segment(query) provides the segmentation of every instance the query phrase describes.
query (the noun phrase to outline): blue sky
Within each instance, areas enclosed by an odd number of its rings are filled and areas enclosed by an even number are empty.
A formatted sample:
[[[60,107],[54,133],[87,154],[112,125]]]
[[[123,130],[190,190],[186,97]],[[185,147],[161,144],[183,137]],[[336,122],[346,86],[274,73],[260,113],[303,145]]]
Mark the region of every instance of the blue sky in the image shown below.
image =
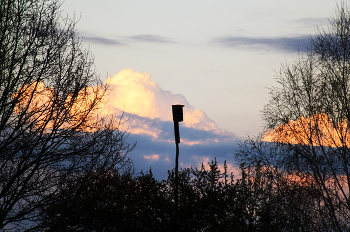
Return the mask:
[[[62,6],[62,13],[78,19],[77,30],[83,38],[83,44],[95,54],[96,69],[103,80],[109,76],[113,77],[122,70],[129,69],[128,75],[124,75],[124,85],[114,84],[115,93],[124,91],[135,94],[142,92],[147,95],[136,96],[134,102],[128,102],[130,94],[113,95],[112,101],[120,102],[108,106],[109,110],[119,112],[121,103],[134,124],[128,126],[131,134],[129,138],[139,141],[137,147],[130,156],[138,169],[146,169],[150,166],[162,176],[163,170],[174,167],[175,144],[171,143],[173,128],[170,120],[171,104],[184,103],[191,122],[180,123],[180,134],[187,140],[187,144],[180,143],[180,162],[183,166],[194,165],[217,156],[234,164],[233,155],[239,141],[258,134],[264,127],[259,113],[268,100],[268,87],[274,85],[275,73],[284,62],[290,62],[307,48],[308,36],[315,34],[317,24],[326,27],[335,10],[337,2],[333,0],[267,0],[263,1],[253,0],[240,1],[232,0],[211,1],[207,0],[166,1],[162,0],[130,0],[126,1],[104,0],[65,0]],[[128,77],[133,78],[133,85],[128,86]],[[137,127],[141,121],[146,123],[141,128]],[[143,82],[134,79],[139,77],[145,78]],[[157,111],[151,111],[155,106]]]

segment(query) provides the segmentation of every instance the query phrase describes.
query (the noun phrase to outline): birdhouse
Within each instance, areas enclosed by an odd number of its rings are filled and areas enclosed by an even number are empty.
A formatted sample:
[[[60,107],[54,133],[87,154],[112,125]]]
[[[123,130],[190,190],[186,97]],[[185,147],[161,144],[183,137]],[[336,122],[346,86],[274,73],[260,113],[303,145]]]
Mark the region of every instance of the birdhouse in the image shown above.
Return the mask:
[[[172,105],[173,121],[175,122],[179,122],[183,121],[183,109],[184,105]]]

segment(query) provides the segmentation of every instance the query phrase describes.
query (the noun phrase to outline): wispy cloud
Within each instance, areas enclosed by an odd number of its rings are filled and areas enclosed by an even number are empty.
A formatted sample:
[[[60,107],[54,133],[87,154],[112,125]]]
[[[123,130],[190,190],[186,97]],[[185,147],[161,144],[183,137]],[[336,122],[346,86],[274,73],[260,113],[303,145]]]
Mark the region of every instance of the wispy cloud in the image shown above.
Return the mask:
[[[109,39],[101,37],[91,36],[83,36],[83,40],[86,42],[97,43],[95,44],[112,45],[123,45],[125,44],[117,40],[113,39]]]
[[[314,27],[325,25],[329,25],[329,19],[327,18],[303,18],[301,19],[295,20],[292,22],[296,23],[301,26],[306,27],[311,27],[316,28]]]
[[[268,38],[250,37],[228,36],[214,39],[214,43],[218,43],[222,46],[231,48],[250,49],[261,49],[265,50],[267,49],[280,50],[292,52],[296,52],[300,51],[302,52],[306,51],[309,43],[309,36],[287,37],[276,37]]]
[[[161,36],[155,35],[151,35],[147,34],[145,35],[138,35],[126,37],[130,40],[141,42],[161,43],[174,43],[174,41],[168,38]]]
[[[148,160],[157,161],[159,160],[160,156],[159,154],[153,154],[149,155],[143,155],[144,159]]]
[[[83,33],[82,37],[84,42],[88,42],[96,44],[106,45],[107,46],[126,45],[130,43],[140,42],[153,43],[164,43],[162,44],[169,43],[175,43],[175,41],[169,38],[157,35],[144,34],[144,35],[125,36],[121,36],[116,39],[112,39],[94,35],[90,33]]]

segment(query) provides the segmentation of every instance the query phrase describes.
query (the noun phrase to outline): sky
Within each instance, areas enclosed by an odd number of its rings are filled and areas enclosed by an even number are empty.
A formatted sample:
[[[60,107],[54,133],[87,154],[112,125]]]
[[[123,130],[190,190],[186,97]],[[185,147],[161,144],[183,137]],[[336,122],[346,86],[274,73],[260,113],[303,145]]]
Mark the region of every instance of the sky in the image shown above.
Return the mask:
[[[216,157],[221,164],[225,159],[234,173],[234,152],[239,147],[237,143],[262,132],[264,124],[260,112],[268,101],[268,88],[276,84],[274,78],[282,63],[292,63],[295,58],[306,50],[309,36],[315,34],[317,25],[326,27],[336,8],[337,2],[333,0],[267,0],[263,1],[253,0],[240,1],[234,0],[185,0],[169,1],[159,0],[130,0],[126,1],[114,0],[65,0],[61,8],[63,14],[76,19],[77,23],[76,28],[83,40],[83,46],[89,49],[95,56],[96,71],[100,74],[101,79],[109,82],[112,89],[109,102],[105,106],[106,112],[117,113],[124,111],[124,118],[129,118],[124,128],[130,132],[129,142],[137,141],[137,146],[129,156],[133,160],[136,170],[148,170],[150,166],[157,178],[166,178],[166,170],[174,168],[175,152],[171,104],[184,104],[184,121],[180,123],[180,168],[205,164]]]

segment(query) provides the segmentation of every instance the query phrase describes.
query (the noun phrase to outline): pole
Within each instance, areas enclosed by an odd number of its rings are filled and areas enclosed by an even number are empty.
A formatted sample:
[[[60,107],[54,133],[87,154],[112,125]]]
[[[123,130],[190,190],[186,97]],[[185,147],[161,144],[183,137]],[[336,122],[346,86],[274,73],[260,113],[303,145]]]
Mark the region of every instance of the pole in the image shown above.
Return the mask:
[[[179,147],[178,143],[180,142],[179,139],[179,125],[177,121],[176,122],[174,121],[175,140],[176,146],[176,151],[175,170],[175,188],[174,192],[175,202],[175,231],[178,231],[178,167],[179,151]]]
[[[180,138],[179,131],[179,122],[183,121],[183,109],[184,105],[178,105],[180,104],[176,105],[172,105],[172,109],[174,125],[174,130],[176,147],[176,151],[175,170],[175,185],[174,192],[175,206],[174,231],[178,232],[179,230],[179,207],[178,198],[179,192],[178,187],[179,183],[178,176],[178,169],[179,149]]]

